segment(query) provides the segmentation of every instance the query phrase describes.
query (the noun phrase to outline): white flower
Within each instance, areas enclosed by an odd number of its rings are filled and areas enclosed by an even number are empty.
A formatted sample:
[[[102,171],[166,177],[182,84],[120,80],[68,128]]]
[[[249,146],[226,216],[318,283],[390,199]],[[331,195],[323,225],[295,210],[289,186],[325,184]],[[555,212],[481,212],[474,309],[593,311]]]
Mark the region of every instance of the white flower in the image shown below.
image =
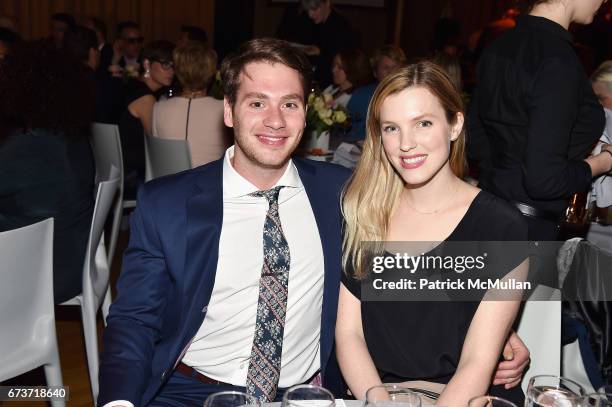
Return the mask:
[[[333,96],[329,93],[325,92],[324,94],[323,92],[323,97],[326,104],[330,105],[333,101]]]
[[[331,118],[327,118],[323,119],[323,121],[326,125],[330,126],[333,125],[333,122]]]
[[[308,97],[308,105],[312,105],[314,100],[316,96],[314,92],[311,92]]]
[[[313,104],[313,108],[318,112],[326,107],[324,100],[320,97],[315,97]]]
[[[345,122],[347,118],[346,114],[342,110],[338,110],[333,113],[333,121],[341,124]]]

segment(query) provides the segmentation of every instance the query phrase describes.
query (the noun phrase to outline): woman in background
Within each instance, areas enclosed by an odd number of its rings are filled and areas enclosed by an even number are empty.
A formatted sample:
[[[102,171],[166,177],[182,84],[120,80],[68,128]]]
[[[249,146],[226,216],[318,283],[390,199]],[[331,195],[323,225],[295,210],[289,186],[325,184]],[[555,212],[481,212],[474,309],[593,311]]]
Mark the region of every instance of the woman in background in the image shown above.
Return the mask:
[[[159,101],[154,105],[153,114],[153,136],[163,138],[188,140],[193,168],[220,158],[231,143],[231,139],[225,130],[223,119],[223,102],[207,95],[207,89],[216,72],[217,58],[215,51],[197,43],[193,42],[176,49],[173,54],[175,73],[182,88],[181,92],[175,97]]]
[[[407,58],[404,52],[400,47],[390,44],[382,47],[376,50],[370,60],[370,65],[376,82],[356,88],[346,106],[351,118],[351,125],[350,138],[356,140],[364,140],[366,131],[366,118],[369,104],[373,94],[379,82],[398,69],[406,65]]]
[[[491,386],[494,371],[520,304],[520,300],[469,302],[361,301],[361,281],[370,274],[363,259],[363,242],[519,241],[527,238],[527,227],[519,212],[502,200],[463,181],[465,140],[463,106],[461,97],[442,69],[431,62],[422,62],[401,69],[384,79],[374,94],[368,115],[368,131],[361,159],[345,191],[342,206],[346,223],[343,247],[345,272],[342,277],[336,331],[336,351],[342,373],[355,398],[363,399],[368,388],[384,382],[423,380],[442,390],[437,403],[443,406],[464,407],[471,398],[488,393],[509,399],[521,406],[523,397],[520,388],[506,389],[501,386]],[[519,257],[498,272],[506,273],[524,268],[523,257]]]
[[[166,41],[154,41],[145,47],[142,54],[144,72],[140,78],[128,81],[125,92],[126,97],[125,106],[119,121],[119,128],[124,161],[124,183],[125,187],[124,194],[129,198],[134,199],[139,185],[144,181],[145,169],[144,134],[152,135],[152,124],[153,106],[165,89],[171,85],[174,77],[174,65],[172,60],[173,44]]]
[[[79,294],[82,287],[82,272],[94,204],[94,161],[89,142],[89,127],[94,111],[94,85],[91,70],[69,54],[45,42],[20,44],[12,49],[0,66],[0,122],[2,126],[0,134],[0,232],[29,225],[50,217],[54,218],[53,283],[55,303],[61,303]]]
[[[517,26],[490,44],[480,59],[475,92],[472,99],[468,116],[468,153],[471,159],[480,163],[480,187],[514,204],[528,219],[530,240],[556,240],[560,221],[572,194],[589,190],[592,178],[609,171],[612,166],[612,147],[604,145],[605,152],[584,159],[603,132],[604,114],[573,47],[571,34],[567,31],[570,23],[589,24],[604,0],[531,0],[523,2],[528,14],[517,17]]]
[[[357,88],[371,83],[373,80],[372,73],[366,56],[360,49],[347,49],[339,52],[334,58],[331,69],[332,69],[333,84],[327,87],[324,92],[332,95],[334,105],[341,105],[346,107],[350,100],[352,92]]]

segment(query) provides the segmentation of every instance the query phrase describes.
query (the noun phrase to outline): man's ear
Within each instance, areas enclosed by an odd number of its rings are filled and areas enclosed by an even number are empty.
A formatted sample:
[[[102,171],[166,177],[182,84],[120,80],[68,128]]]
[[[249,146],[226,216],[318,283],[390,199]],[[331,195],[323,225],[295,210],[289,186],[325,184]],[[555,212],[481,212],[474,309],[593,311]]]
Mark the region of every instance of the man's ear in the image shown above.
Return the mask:
[[[227,97],[225,95],[224,100],[224,122],[227,127],[233,127],[233,115],[232,106]]]

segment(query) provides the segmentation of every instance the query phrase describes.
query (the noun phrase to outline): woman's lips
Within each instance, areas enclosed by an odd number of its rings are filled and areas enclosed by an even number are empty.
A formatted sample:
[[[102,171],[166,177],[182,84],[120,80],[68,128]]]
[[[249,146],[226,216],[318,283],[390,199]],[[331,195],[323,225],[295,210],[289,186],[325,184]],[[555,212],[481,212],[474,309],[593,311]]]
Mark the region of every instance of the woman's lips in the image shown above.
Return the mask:
[[[417,154],[419,155],[400,156],[400,163],[403,169],[414,169],[419,167],[423,165],[426,160],[427,156],[426,154]]]

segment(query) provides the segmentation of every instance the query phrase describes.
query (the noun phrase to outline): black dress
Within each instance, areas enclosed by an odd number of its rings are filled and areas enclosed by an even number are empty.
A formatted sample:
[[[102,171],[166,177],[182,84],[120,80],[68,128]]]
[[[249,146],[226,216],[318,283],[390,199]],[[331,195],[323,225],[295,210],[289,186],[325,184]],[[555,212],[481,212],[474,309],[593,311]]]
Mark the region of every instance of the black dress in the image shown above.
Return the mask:
[[[151,95],[157,98],[155,93],[143,82],[139,80],[131,80],[126,84],[124,108],[119,120],[119,129],[122,148],[124,167],[124,196],[129,199],[135,199],[138,186],[144,182],[145,172],[144,129],[139,118],[134,117],[128,109],[129,104],[138,99],[147,95]]]
[[[401,382],[411,380],[423,380],[447,384],[456,371],[467,331],[478,306],[479,302],[453,302],[361,301],[361,313],[364,335],[369,352],[383,382]],[[465,215],[446,241],[520,241],[526,239],[527,225],[519,212],[502,200],[482,190],[475,198]],[[522,405],[524,396],[519,386],[507,391],[501,386],[492,386],[488,393],[514,401],[518,405]],[[361,283],[351,276],[353,271],[348,269],[348,276],[343,272],[342,283],[355,297],[361,300]]]
[[[547,214],[548,223],[530,222],[530,238],[536,240],[554,240],[556,233],[556,219],[561,217],[567,205],[568,198],[575,193],[588,191],[591,183],[591,170],[583,160],[601,135],[605,124],[604,112],[593,91],[590,83],[573,48],[571,34],[558,24],[545,18],[526,15],[518,19],[516,28],[509,31],[493,42],[484,52],[479,62],[477,83],[468,114],[468,156],[472,160],[481,162],[480,187],[507,200],[527,204]]]

